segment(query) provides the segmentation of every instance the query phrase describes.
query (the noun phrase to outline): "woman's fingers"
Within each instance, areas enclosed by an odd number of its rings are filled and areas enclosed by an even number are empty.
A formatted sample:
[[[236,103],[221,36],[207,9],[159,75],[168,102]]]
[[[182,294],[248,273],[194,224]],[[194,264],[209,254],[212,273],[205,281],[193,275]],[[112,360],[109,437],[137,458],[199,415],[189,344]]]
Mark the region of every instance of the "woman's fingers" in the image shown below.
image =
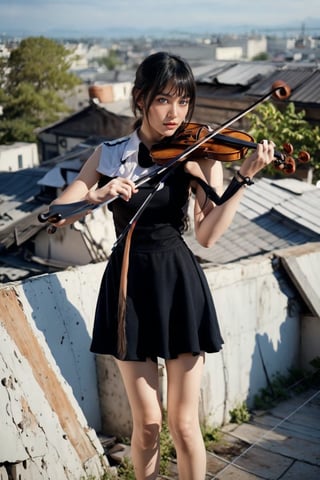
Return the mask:
[[[117,178],[119,179],[115,179],[114,185],[110,186],[114,188],[115,194],[121,196],[124,200],[128,201],[137,190],[134,183],[131,180],[122,178]]]
[[[102,187],[90,192],[87,197],[87,201],[94,203],[102,203],[112,198],[116,197],[120,197],[127,201],[129,201],[133,194],[137,192],[138,190],[135,185],[131,180],[120,177],[116,177],[118,178],[113,179]]]
[[[258,151],[262,157],[262,158],[267,164],[274,160],[274,149],[275,145],[274,142],[265,139],[260,142],[261,147],[260,148],[260,152]]]

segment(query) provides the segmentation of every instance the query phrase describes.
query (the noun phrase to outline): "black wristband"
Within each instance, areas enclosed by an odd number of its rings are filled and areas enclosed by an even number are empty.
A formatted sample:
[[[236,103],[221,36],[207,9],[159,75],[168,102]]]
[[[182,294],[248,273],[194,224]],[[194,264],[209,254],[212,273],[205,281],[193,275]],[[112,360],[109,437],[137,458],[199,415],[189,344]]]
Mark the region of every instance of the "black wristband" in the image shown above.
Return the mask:
[[[243,185],[247,185],[249,186],[254,184],[253,180],[248,176],[244,176],[238,171],[237,170],[236,175],[242,180],[241,182],[236,179],[239,184]]]
[[[193,177],[201,186],[205,192],[208,198],[209,198],[217,205],[221,205],[231,198],[236,192],[240,190],[245,183],[243,182],[239,182],[234,176],[228,186],[221,197],[216,193],[214,188],[209,185],[203,180],[197,177]]]

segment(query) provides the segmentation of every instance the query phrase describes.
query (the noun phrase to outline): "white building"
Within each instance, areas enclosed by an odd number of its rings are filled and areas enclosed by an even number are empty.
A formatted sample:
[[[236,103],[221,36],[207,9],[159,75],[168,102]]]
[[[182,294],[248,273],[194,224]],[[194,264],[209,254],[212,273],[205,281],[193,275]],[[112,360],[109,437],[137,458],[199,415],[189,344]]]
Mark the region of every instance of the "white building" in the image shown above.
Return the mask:
[[[16,171],[22,169],[34,167],[39,165],[39,159],[37,147],[36,143],[17,142],[10,145],[0,145],[0,171]]]
[[[214,60],[239,60],[241,59],[250,60],[254,57],[262,53],[267,52],[267,40],[265,36],[227,36],[222,38],[221,44],[214,46]]]

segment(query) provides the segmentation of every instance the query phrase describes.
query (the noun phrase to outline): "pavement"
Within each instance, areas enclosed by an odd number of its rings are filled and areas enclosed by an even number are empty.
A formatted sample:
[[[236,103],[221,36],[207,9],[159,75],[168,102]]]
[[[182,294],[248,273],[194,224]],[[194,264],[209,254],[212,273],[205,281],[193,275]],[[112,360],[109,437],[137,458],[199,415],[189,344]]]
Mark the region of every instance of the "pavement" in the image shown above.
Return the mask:
[[[254,412],[249,422],[240,424],[228,424],[221,429],[221,438],[213,452],[207,452],[207,471],[206,480],[251,480],[255,479],[272,480],[320,480],[320,391],[318,386],[293,396],[267,411],[260,411]],[[176,464],[171,462],[169,476],[160,476],[159,480],[178,480]]]

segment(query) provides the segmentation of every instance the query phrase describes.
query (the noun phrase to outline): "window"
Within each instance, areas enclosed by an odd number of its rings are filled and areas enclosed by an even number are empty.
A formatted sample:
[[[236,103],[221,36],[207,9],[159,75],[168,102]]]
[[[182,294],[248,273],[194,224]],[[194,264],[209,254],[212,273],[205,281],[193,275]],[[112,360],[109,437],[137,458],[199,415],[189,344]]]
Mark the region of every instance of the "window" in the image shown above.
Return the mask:
[[[18,156],[18,168],[21,169],[23,168],[23,156],[24,155],[20,154]]]

